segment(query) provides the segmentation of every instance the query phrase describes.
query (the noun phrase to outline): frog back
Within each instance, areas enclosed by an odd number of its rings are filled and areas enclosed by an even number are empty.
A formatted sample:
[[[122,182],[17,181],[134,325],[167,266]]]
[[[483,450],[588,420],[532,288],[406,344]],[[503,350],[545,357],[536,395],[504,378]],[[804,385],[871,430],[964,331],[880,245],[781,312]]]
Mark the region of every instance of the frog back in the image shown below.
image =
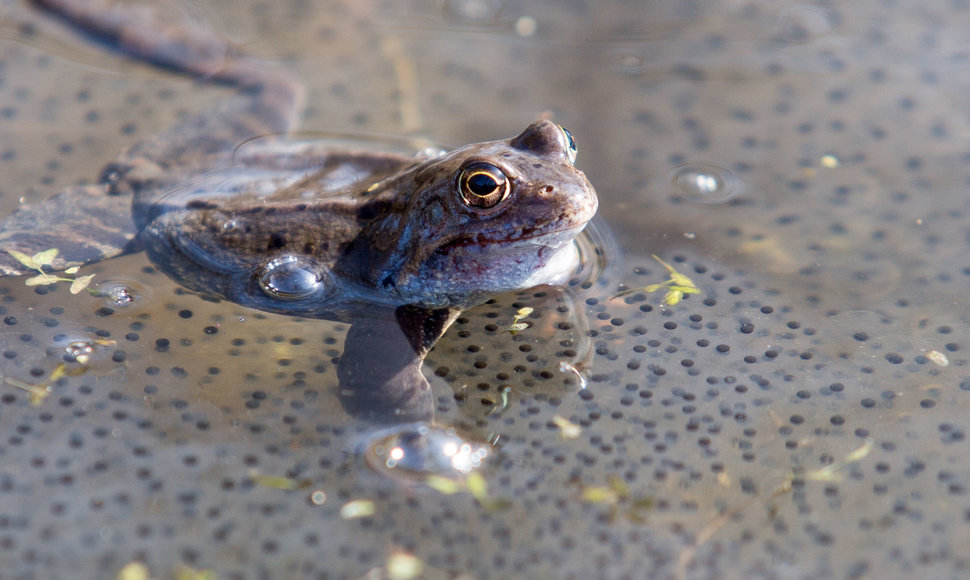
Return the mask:
[[[138,238],[153,264],[182,285],[199,292],[263,310],[319,318],[347,320],[361,314],[363,304],[375,304],[381,300],[352,273],[338,267],[338,263],[358,237],[362,223],[395,193],[374,187],[419,163],[416,157],[384,152],[332,150],[327,143],[271,140],[242,147],[231,165],[200,172],[153,196],[136,197],[132,213],[140,232]]]

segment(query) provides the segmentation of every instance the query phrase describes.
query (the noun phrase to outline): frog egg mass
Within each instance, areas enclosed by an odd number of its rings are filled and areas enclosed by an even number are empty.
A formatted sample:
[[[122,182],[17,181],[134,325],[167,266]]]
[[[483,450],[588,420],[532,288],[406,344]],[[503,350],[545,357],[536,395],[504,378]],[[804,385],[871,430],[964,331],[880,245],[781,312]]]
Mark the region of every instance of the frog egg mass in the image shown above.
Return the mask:
[[[970,227],[966,49],[970,12],[963,2],[692,3],[672,2],[208,2],[185,8],[39,0],[5,4],[6,32],[0,40],[0,207],[3,249],[36,244],[2,259],[0,307],[0,577],[6,578],[429,578],[781,579],[966,578],[970,529],[970,306]],[[480,240],[521,251],[546,193],[593,202],[549,175],[581,176],[598,192],[597,218],[580,234],[550,221],[549,247],[574,247],[586,272],[486,295],[467,308],[393,301],[426,285],[421,265],[463,256],[465,269],[442,269],[437,289],[467,288]],[[181,32],[208,49],[187,78],[128,57],[160,31]],[[116,53],[72,24],[90,7],[160,17]],[[370,266],[350,277],[330,244],[378,220],[368,243],[342,249]],[[328,191],[326,215],[266,209],[262,195],[284,189],[290,210]],[[149,253],[154,239],[162,257],[189,256],[197,286],[178,282]],[[367,297],[330,318],[308,316],[315,299]],[[441,184],[434,199],[384,195],[391,183]],[[502,148],[466,156],[412,156],[431,145],[454,152],[467,143]],[[440,219],[406,222],[403,215],[422,200],[440,208]],[[363,181],[378,183],[365,202],[341,197]],[[442,228],[449,216],[465,218],[478,229]],[[557,124],[573,131],[583,153],[573,163],[570,138]],[[224,201],[248,195],[246,206],[226,213]],[[513,264],[483,251],[482,267]],[[191,215],[198,228],[161,228]],[[292,122],[304,94],[307,105],[298,129]],[[389,278],[388,290],[359,282]],[[290,73],[300,84],[263,75]],[[164,194],[131,204],[147,190]]]

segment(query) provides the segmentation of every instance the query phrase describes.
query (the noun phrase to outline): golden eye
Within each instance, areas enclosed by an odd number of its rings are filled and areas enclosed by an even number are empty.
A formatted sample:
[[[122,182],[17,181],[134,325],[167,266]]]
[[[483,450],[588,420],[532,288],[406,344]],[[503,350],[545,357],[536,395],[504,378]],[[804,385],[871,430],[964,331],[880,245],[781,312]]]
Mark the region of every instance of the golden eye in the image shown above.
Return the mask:
[[[488,163],[480,162],[469,165],[459,174],[458,183],[458,191],[462,200],[467,206],[477,209],[489,209],[495,206],[508,197],[510,190],[510,181],[502,171],[497,167]]]

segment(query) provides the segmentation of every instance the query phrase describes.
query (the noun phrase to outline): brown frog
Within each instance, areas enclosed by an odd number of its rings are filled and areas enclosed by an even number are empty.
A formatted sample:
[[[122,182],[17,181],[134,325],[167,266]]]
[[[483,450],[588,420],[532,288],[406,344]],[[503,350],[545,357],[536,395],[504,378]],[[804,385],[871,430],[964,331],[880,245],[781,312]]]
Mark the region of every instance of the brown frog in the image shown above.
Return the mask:
[[[355,414],[410,419],[427,417],[432,411],[430,388],[419,370],[425,354],[461,311],[499,292],[565,281],[577,267],[578,255],[574,240],[597,210],[597,196],[584,174],[573,166],[577,149],[570,133],[551,121],[538,121],[511,139],[469,145],[444,154],[419,157],[368,151],[340,151],[318,142],[287,139],[304,101],[302,85],[283,72],[268,69],[242,56],[227,57],[226,47],[203,32],[153,25],[119,15],[116,10],[77,0],[34,0],[39,5],[132,56],[178,71],[237,86],[239,93],[213,110],[190,118],[166,132],[133,145],[103,170],[97,185],[73,187],[38,205],[23,208],[0,225],[0,249],[31,253],[56,246],[60,251],[55,269],[88,263],[143,248],[157,267],[187,288],[268,312],[352,322],[338,369],[343,404]],[[6,276],[26,273],[22,265],[8,254],[0,254],[0,269]]]

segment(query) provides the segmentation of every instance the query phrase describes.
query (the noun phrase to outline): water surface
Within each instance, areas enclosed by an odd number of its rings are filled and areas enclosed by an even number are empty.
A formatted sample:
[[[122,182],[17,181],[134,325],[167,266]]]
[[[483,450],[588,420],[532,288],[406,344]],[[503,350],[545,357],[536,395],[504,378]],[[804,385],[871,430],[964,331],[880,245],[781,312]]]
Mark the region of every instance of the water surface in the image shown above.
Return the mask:
[[[797,578],[964,577],[970,478],[965,436],[968,401],[968,142],[967,7],[961,2],[746,3],[456,2],[254,3],[170,3],[164,14],[212,28],[254,54],[297,71],[312,89],[305,134],[399,139],[450,145],[511,136],[539,116],[550,115],[577,135],[580,165],[600,192],[602,218],[617,240],[614,280],[569,296],[548,288],[505,297],[466,313],[429,355],[425,367],[438,401],[434,438],[457,462],[422,460],[420,439],[347,417],[337,402],[335,367],[346,325],[261,314],[180,291],[139,254],[84,268],[99,284],[128,286],[137,297],[129,306],[67,291],[66,284],[33,290],[20,279],[2,280],[0,429],[0,561],[12,577],[113,577],[126,563],[144,561],[155,577],[170,578],[182,564],[223,577],[361,577],[411,554],[423,564],[423,577]],[[16,2],[5,2],[0,50],[0,211],[88,180],[123,147],[219,100],[227,91],[129,62]],[[664,282],[670,274],[654,255],[691,280],[700,291],[669,307],[662,291],[617,292]],[[526,305],[528,329],[508,332]],[[32,403],[24,385],[51,386]]]

